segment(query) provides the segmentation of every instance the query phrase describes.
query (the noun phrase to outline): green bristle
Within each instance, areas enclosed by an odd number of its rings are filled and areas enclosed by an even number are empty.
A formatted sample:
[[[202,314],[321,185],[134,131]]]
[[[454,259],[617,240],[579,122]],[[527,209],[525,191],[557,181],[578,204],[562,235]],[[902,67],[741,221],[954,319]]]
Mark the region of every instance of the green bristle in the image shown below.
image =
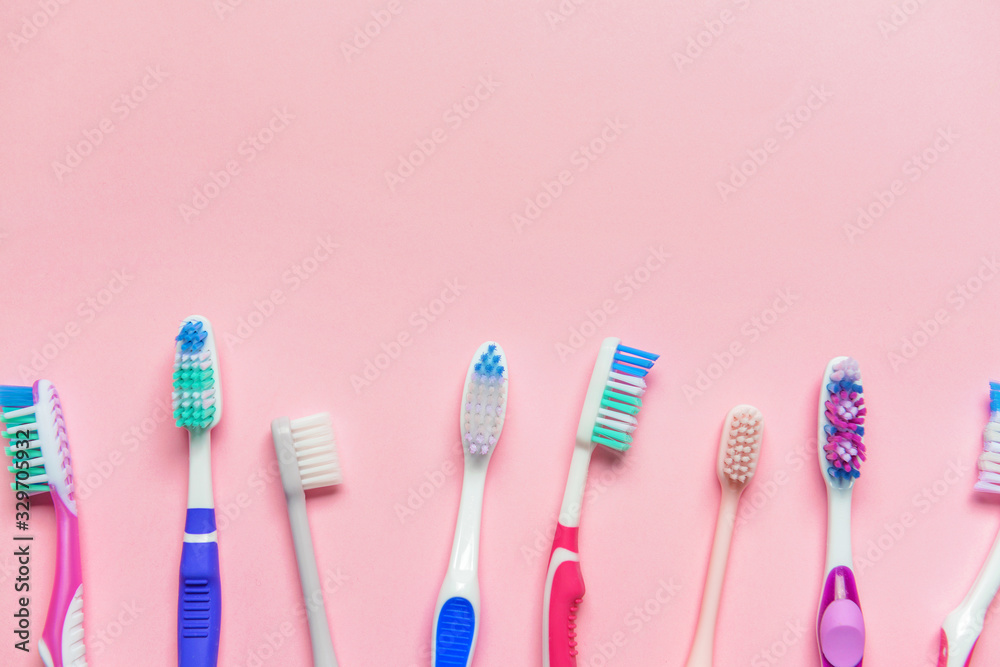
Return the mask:
[[[212,421],[216,410],[215,405],[207,408],[192,406],[183,406],[175,410],[173,415],[178,426],[185,428],[189,427],[194,428],[206,428]]]
[[[603,407],[616,410],[634,416],[639,413],[639,408],[631,405],[610,399],[605,395],[602,399],[600,405]]]
[[[174,381],[174,388],[179,391],[201,391],[212,388],[214,381],[214,374],[211,368],[204,369],[198,368],[187,368],[183,367],[176,370],[173,375]]]
[[[8,439],[9,443],[4,449],[5,454],[13,461],[25,461],[29,463],[29,468],[18,468],[14,466],[8,466],[8,471],[16,476],[19,472],[25,474],[29,477],[46,474],[40,446],[37,444],[39,436],[37,430],[12,434],[6,431],[17,431],[18,427],[35,422],[35,415],[29,415],[11,418],[5,411],[0,419],[4,430],[3,437]],[[10,483],[11,489],[15,491],[22,491],[30,494],[46,492],[50,489],[48,484],[27,484],[15,481]]]
[[[599,423],[595,425],[593,433],[595,434],[601,434],[605,436],[629,445],[632,441],[632,438],[629,434],[619,431],[607,428]]]
[[[19,441],[36,441],[39,437],[37,431],[31,431],[26,438],[22,432],[22,434],[18,434],[16,438],[5,430],[0,437],[12,440],[16,442]]]
[[[638,397],[627,394],[621,393],[607,387],[603,392],[603,396],[613,400],[632,405],[637,407],[641,407],[642,403]]]
[[[597,443],[603,444],[618,451],[627,451],[631,446],[622,442],[605,437],[601,435],[597,435],[595,428],[595,433],[592,437],[592,440]]]
[[[18,451],[28,451],[28,458],[41,457],[41,451],[39,446],[15,446],[20,443],[26,443],[26,441],[15,441],[15,445],[8,446],[4,448],[6,455],[12,458],[16,457]]]
[[[203,392],[214,388],[214,373],[211,367],[204,369],[189,365],[176,369],[173,375],[175,390],[181,392]],[[173,413],[177,426],[184,428],[205,428],[212,422],[216,409],[214,405],[206,409],[200,405],[200,397],[192,400],[199,405],[181,405]]]

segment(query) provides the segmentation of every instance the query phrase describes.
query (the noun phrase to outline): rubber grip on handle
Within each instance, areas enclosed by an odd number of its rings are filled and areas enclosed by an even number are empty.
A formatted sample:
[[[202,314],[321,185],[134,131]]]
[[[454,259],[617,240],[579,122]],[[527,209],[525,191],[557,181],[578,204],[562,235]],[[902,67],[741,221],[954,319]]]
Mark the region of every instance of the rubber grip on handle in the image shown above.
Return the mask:
[[[549,563],[550,574],[546,577],[551,581],[549,594],[548,625],[549,667],[575,667],[577,663],[576,620],[576,611],[586,591],[579,562],[577,542],[578,528],[571,528],[558,524]]]
[[[58,494],[52,493],[58,526],[57,541],[57,561],[54,585],[39,650],[45,664],[54,667],[71,667],[81,664],[86,664],[83,625],[82,576],[78,519],[66,506]]]
[[[187,535],[204,537],[213,541],[187,541],[187,536],[182,551],[178,613],[178,664],[183,667],[213,667],[217,666],[220,638],[221,592],[218,543],[206,535],[215,532],[214,509],[189,509],[186,530]]]
[[[823,667],[862,667],[866,636],[863,615],[861,609],[854,575],[851,569],[845,566],[839,566],[832,569],[825,584],[817,621],[817,633]]]
[[[441,608],[436,622],[435,645],[435,667],[466,667],[470,661],[476,626],[475,609],[470,601],[460,596],[454,596],[445,601]]]

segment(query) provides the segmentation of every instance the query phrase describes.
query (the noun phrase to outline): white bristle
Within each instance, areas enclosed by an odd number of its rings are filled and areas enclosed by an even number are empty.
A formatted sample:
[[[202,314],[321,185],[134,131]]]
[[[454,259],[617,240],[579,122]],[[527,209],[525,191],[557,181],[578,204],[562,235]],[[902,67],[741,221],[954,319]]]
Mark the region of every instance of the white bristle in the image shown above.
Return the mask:
[[[613,380],[631,385],[639,389],[639,394],[642,394],[647,386],[643,378],[622,373],[615,371],[611,371],[609,374],[609,378]]]
[[[2,432],[4,436],[9,438],[13,441],[18,439],[18,434],[27,431],[37,431],[38,427],[37,423],[33,422],[34,423],[18,425],[12,430],[9,428]]]
[[[981,471],[988,472],[1000,473],[1000,454],[989,452],[984,452],[979,459],[979,468]]]
[[[1000,483],[992,483],[986,482],[981,479],[981,480],[974,485],[974,490],[1000,494]]]
[[[329,412],[310,416],[290,421],[292,438],[303,488],[306,490],[339,484],[343,481]]]
[[[627,424],[618,420],[615,420],[598,417],[596,422],[608,428],[624,432],[630,434],[635,431],[636,426]]]
[[[638,420],[632,415],[615,410],[611,410],[606,408],[598,408],[598,414],[602,417],[618,420],[632,426],[633,428],[638,425]]]
[[[636,429],[639,421],[631,415],[613,410],[601,408],[598,411],[599,415],[596,422],[604,426],[622,432],[632,434]]]
[[[460,433],[463,451],[467,454],[482,457],[490,455],[498,444],[505,420],[508,381],[505,356],[498,343],[486,342],[478,348],[467,373],[460,413]]]
[[[3,416],[7,419],[12,419],[17,418],[31,414],[35,414],[36,410],[34,404],[26,407],[6,411]]]
[[[747,484],[755,473],[759,455],[763,422],[763,417],[757,409],[750,406],[741,406],[732,411],[724,426],[720,444],[719,472],[721,477],[738,484]]]
[[[978,462],[979,475],[974,490],[1000,494],[1000,421],[997,421],[997,416],[994,412],[985,427],[983,434],[983,452],[980,456]]]

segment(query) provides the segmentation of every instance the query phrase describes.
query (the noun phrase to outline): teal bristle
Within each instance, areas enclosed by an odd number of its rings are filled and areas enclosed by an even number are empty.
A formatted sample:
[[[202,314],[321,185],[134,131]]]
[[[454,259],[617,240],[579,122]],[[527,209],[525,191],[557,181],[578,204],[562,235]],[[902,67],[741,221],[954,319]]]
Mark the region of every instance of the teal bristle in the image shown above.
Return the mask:
[[[619,344],[614,355],[609,376],[601,397],[599,412],[591,437],[592,441],[620,451],[629,449],[633,440],[631,434],[636,428],[638,415],[642,404],[640,396],[644,393],[646,385],[644,378],[653,366],[659,355]]]
[[[15,476],[16,481],[11,482],[11,488],[16,491],[24,491],[30,494],[46,492],[49,488],[36,428],[25,428],[35,424],[33,387],[15,386],[0,386],[0,424],[2,424],[2,437],[8,441],[4,449],[6,454],[15,464],[20,461],[27,462],[27,467],[8,466],[8,470]]]

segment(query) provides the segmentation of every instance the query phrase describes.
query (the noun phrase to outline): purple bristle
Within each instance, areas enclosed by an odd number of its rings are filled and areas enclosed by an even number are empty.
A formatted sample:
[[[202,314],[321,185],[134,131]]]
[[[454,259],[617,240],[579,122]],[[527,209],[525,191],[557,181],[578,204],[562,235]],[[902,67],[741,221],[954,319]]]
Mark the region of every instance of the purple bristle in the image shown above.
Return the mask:
[[[864,432],[866,409],[862,391],[860,372],[857,361],[851,358],[847,358],[834,365],[827,388],[830,397],[825,404],[825,415],[829,424],[823,428],[827,438],[824,448],[826,458],[830,465],[826,472],[834,479],[851,480],[859,477],[861,464],[866,460],[866,449],[862,439]]]

